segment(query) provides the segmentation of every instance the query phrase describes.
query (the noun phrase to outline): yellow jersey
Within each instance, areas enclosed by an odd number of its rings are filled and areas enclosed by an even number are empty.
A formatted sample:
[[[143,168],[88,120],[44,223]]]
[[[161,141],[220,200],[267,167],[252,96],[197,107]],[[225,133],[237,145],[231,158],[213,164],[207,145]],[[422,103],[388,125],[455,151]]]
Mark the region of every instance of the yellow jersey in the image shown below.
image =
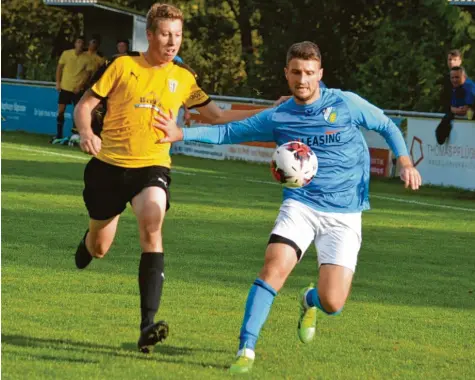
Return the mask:
[[[89,68],[90,64],[90,58],[84,53],[77,55],[74,49],[70,49],[63,52],[60,57],[59,62],[60,65],[64,65],[60,85],[61,89],[72,92],[76,87],[82,83],[89,74],[88,73]]]
[[[167,115],[171,111],[175,119],[181,106],[184,104],[189,108],[204,106],[211,101],[209,97],[198,85],[196,81],[196,75],[186,65],[172,62],[160,67],[151,66],[146,60],[141,52],[137,54],[117,57],[107,68],[91,89],[94,94],[100,98],[107,98],[107,110],[101,135],[103,147],[96,158],[113,165],[129,168],[137,168],[155,165],[170,167],[171,161],[169,152],[170,144],[159,144],[158,140],[164,136],[161,131],[152,126],[158,110]]]
[[[100,66],[104,64],[106,60],[102,57],[96,53],[93,53],[87,52],[85,53],[89,60],[89,63],[87,69],[89,71],[93,74],[98,70]]]

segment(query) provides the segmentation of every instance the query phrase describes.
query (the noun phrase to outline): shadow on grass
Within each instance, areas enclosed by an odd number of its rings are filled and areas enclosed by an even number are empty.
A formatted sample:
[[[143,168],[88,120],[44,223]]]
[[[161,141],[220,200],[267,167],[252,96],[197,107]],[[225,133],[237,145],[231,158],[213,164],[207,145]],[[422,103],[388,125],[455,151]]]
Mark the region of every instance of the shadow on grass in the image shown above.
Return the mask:
[[[93,354],[96,356],[100,354],[120,358],[130,358],[180,364],[188,364],[206,368],[211,367],[222,369],[227,369],[227,366],[215,362],[193,361],[183,358],[196,352],[217,353],[225,353],[225,350],[217,350],[202,348],[196,348],[180,347],[164,344],[156,346],[154,352],[150,355],[145,355],[138,352],[135,344],[129,343],[123,343],[121,348],[114,346],[86,342],[82,342],[65,339],[53,339],[23,336],[24,335],[10,335],[2,333],[1,337],[3,345],[8,345],[40,349],[40,348],[61,350],[63,352],[68,351],[82,353]],[[46,360],[72,362],[79,363],[95,363],[100,362],[95,360],[71,358],[57,357],[41,354],[28,354],[13,352],[8,355],[29,357],[33,356],[40,360]],[[5,354],[5,346],[2,347],[3,350]]]

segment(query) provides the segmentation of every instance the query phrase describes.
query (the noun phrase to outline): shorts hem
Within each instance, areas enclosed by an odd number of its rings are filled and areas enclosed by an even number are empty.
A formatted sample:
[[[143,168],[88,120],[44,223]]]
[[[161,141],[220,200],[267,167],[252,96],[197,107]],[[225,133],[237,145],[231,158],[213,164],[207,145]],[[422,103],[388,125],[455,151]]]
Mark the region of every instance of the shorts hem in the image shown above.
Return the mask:
[[[336,261],[333,262],[327,261],[324,262],[319,262],[318,264],[319,268],[323,265],[335,265],[339,266],[344,267],[351,270],[354,274],[357,264],[353,265],[355,266],[351,266],[345,263]]]

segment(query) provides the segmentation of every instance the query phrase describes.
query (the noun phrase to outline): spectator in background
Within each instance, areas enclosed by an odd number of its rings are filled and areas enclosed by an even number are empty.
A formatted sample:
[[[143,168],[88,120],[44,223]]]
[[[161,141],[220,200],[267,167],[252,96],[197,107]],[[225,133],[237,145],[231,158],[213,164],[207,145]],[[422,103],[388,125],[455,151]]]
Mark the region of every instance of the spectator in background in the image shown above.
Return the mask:
[[[440,99],[442,111],[445,115],[441,120],[436,130],[436,137],[438,144],[444,144],[447,140],[450,134],[452,127],[452,121],[454,117],[454,113],[452,111],[452,99],[454,92],[454,88],[451,79],[451,72],[452,68],[462,66],[462,55],[459,49],[454,49],[449,51],[447,58],[447,65],[449,69],[448,74],[444,75],[443,82],[443,86]]]
[[[89,41],[87,51],[83,54],[85,54],[88,60],[88,64],[86,69],[86,73],[83,78],[83,80],[80,85],[81,90],[80,95],[81,97],[84,91],[92,85],[92,80],[95,74],[99,69],[106,61],[105,59],[99,51],[101,37],[95,33]],[[68,142],[69,146],[79,145],[80,137],[77,130],[73,124],[71,136],[64,143]]]
[[[61,54],[57,67],[56,74],[56,88],[59,93],[58,101],[57,122],[57,130],[56,135],[50,142],[54,144],[61,143],[65,143],[63,133],[66,106],[69,104],[75,105],[80,101],[82,87],[87,76],[87,69],[90,61],[83,50],[85,42],[85,38],[81,36],[75,40],[74,49],[66,50]]]
[[[458,49],[454,49],[448,52],[447,59],[447,65],[449,70],[448,74],[444,76],[443,89],[441,96],[441,103],[443,112],[447,114],[450,113],[452,94],[453,87],[451,81],[450,72],[453,67],[458,67],[462,66],[462,57],[461,53]]]
[[[129,41],[126,39],[120,39],[119,41],[118,39],[116,46],[117,52],[113,57],[113,58],[116,57],[126,55],[129,53]]]
[[[465,71],[463,67],[456,66],[451,68],[450,74],[450,78],[452,86],[451,106],[450,111],[455,115],[465,117],[463,116],[467,116],[467,112],[474,105],[475,99],[475,84],[472,80],[468,78]]]

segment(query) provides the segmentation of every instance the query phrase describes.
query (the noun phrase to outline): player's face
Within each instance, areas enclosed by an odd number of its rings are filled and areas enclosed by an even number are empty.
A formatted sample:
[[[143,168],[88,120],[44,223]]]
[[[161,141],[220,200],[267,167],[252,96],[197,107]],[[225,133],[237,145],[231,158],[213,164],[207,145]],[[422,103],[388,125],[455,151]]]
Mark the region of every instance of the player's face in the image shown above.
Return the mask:
[[[464,79],[462,72],[463,71],[451,71],[450,74],[450,79],[453,87],[458,87],[462,85],[464,81],[463,79]]]
[[[447,62],[449,69],[453,68],[454,67],[458,67],[462,65],[462,62],[461,57],[451,55],[450,53],[448,56]]]
[[[160,60],[167,62],[172,61],[178,53],[182,40],[182,29],[183,25],[181,20],[160,20],[154,33],[148,30],[147,31],[147,38],[149,42],[150,49],[158,55]]]
[[[117,45],[117,50],[119,54],[123,54],[127,53],[128,49],[128,45],[127,44],[123,42],[119,42]]]
[[[305,103],[311,103],[318,97],[319,83],[322,77],[323,70],[320,66],[320,62],[315,60],[308,60],[293,58],[288,64],[284,71],[290,90],[295,98],[299,101]]]
[[[75,45],[75,50],[78,51],[78,52],[83,50],[84,45],[84,41],[81,39],[76,39],[75,43],[74,47]]]
[[[89,45],[88,47],[90,50],[95,51],[98,49],[99,45],[97,40],[96,39],[92,39],[89,41]]]

